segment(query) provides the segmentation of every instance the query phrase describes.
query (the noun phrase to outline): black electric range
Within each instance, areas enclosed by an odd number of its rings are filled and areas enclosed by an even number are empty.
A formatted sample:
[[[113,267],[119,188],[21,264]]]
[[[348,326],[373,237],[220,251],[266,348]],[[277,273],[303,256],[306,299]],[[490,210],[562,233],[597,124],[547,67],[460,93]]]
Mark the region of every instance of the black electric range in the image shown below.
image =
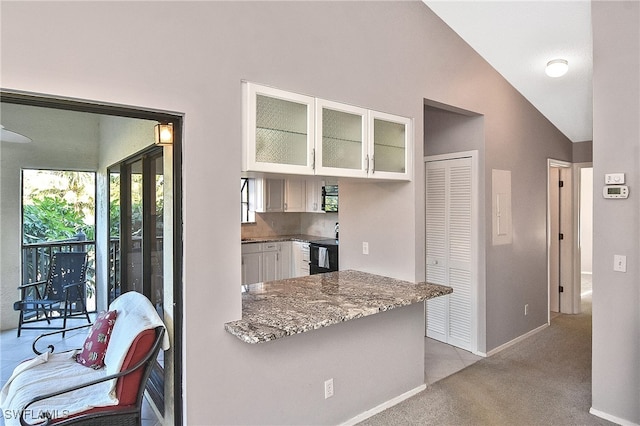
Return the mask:
[[[309,245],[310,251],[310,274],[312,275],[322,273],[337,271],[339,270],[339,240],[335,239],[320,239],[322,240],[310,241]]]

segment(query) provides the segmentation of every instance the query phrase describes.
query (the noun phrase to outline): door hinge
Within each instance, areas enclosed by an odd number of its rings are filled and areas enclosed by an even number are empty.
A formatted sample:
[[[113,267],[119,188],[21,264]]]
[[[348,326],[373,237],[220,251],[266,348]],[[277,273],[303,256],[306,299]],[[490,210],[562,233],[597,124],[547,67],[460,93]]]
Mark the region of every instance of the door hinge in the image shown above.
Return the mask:
[[[564,185],[564,183],[561,179],[559,182],[559,186],[561,189]]]
[[[564,239],[564,235],[563,233],[559,233],[559,240],[563,240]]]
[[[564,290],[563,286],[559,286],[559,291],[561,294]]]

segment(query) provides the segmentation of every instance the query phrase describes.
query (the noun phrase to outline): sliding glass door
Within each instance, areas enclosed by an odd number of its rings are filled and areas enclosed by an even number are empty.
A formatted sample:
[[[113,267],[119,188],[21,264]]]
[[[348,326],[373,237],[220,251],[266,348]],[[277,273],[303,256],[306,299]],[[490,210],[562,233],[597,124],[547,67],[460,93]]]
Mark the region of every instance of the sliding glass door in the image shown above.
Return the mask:
[[[146,151],[109,168],[110,196],[110,276],[109,303],[119,295],[129,291],[135,291],[144,294],[152,302],[161,318],[163,318],[164,280],[163,272],[164,190],[163,151],[161,147],[154,147]],[[158,409],[162,410],[164,398],[164,360],[162,350],[148,384],[148,390]]]

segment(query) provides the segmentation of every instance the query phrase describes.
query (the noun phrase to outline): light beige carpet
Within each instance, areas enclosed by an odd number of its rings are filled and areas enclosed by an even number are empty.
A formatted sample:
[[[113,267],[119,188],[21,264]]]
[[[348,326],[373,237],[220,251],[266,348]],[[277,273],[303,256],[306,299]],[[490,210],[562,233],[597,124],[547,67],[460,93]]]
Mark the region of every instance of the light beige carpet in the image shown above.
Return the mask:
[[[583,299],[583,313],[576,315],[561,315],[553,319],[549,327],[493,356],[483,359],[453,375],[431,385],[423,392],[361,423],[363,425],[576,425],[609,425],[614,424],[589,414],[591,402],[591,297]]]

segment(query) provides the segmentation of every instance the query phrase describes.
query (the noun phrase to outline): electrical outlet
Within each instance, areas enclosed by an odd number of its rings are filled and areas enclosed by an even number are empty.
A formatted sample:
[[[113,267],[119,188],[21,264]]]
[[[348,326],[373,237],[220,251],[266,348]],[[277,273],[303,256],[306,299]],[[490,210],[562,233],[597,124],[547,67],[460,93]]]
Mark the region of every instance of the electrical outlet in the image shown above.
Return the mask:
[[[525,304],[524,307],[524,315],[527,316],[528,314],[528,304]]]
[[[626,272],[626,256],[624,255],[614,255],[614,271],[622,272]]]
[[[332,397],[334,394],[334,389],[333,378],[330,378],[324,382],[325,398],[326,399]]]
[[[367,255],[369,254],[369,247],[368,242],[363,242],[362,245],[362,254]]]

